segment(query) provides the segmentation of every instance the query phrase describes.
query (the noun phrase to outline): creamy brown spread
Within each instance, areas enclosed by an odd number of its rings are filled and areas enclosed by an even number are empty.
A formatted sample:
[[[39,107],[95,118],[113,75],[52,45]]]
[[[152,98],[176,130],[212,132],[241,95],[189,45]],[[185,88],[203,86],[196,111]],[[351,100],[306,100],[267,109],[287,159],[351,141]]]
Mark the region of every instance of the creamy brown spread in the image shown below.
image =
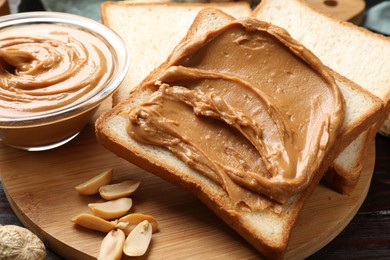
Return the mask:
[[[112,60],[110,52],[104,43],[90,33],[69,26],[53,24],[38,24],[32,25],[16,26],[0,30],[0,116],[23,116],[27,114],[44,112],[62,108],[89,98],[95,94],[109,75],[108,69],[111,65]]]
[[[284,204],[292,196],[303,189],[309,184],[334,140],[343,119],[343,108],[342,97],[329,72],[312,53],[290,38],[285,31],[265,23],[246,18],[232,23],[207,35],[201,39],[189,40],[176,49],[167,65],[154,75],[153,79],[144,84],[142,88],[150,88],[154,91],[148,100],[132,108],[129,112],[129,120],[128,131],[129,135],[140,142],[165,147],[188,165],[221,186],[227,193],[237,207],[255,210],[267,207],[267,198]]]

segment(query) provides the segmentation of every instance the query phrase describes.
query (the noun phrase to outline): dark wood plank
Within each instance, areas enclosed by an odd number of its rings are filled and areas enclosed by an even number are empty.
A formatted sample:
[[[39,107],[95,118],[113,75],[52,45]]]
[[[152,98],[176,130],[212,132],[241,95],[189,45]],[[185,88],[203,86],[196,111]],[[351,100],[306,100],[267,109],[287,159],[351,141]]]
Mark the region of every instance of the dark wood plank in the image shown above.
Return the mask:
[[[376,135],[376,163],[370,189],[365,201],[357,214],[352,221],[339,236],[321,250],[309,258],[312,259],[345,259],[347,255],[349,259],[389,259],[390,255],[390,138]]]

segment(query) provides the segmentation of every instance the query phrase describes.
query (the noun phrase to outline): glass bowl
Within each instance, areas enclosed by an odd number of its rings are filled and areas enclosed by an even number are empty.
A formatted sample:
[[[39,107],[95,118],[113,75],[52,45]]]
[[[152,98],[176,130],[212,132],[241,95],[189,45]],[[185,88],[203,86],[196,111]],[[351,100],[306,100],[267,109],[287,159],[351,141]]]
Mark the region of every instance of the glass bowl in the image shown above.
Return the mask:
[[[101,44],[93,48],[102,51],[103,55],[99,57],[104,59],[107,64],[97,87],[90,89],[71,102],[62,104],[59,100],[53,103],[60,104],[55,108],[37,112],[13,113],[12,106],[16,109],[21,106],[21,102],[17,100],[18,94],[11,98],[7,96],[9,86],[2,84],[0,96],[0,138],[3,143],[9,146],[30,151],[48,150],[59,146],[71,140],[88,124],[102,102],[111,96],[119,86],[126,74],[129,66],[126,47],[121,38],[111,30],[102,24],[89,18],[71,14],[55,12],[28,12],[9,15],[0,17],[0,33],[13,29],[17,26],[28,26],[32,25],[45,26],[58,26],[80,31],[82,35],[88,34],[88,37],[93,37],[92,42]],[[0,52],[0,62],[4,64],[5,58],[12,60],[11,49],[6,49],[4,58]],[[78,35],[73,37],[81,43],[85,42],[85,39],[77,39]],[[5,75],[2,70],[0,74],[0,79]],[[35,99],[27,101],[34,105]],[[16,31],[20,32],[22,27],[17,27]],[[2,107],[3,102],[7,104],[7,108]],[[77,74],[85,73],[78,69]],[[73,79],[72,73],[67,79]],[[12,79],[9,84],[13,86]],[[1,50],[5,45],[0,45]],[[39,103],[38,107],[45,103]],[[73,55],[78,59],[78,55]],[[105,66],[95,66],[100,68]]]

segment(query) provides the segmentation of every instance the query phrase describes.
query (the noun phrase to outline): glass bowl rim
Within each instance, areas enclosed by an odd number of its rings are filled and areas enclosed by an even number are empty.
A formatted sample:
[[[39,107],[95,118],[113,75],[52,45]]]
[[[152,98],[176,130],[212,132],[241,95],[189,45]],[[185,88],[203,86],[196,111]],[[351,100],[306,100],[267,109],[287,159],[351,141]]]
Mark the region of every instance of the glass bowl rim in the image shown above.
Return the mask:
[[[105,86],[95,94],[88,99],[66,108],[53,111],[49,111],[35,115],[30,115],[11,118],[9,117],[0,116],[0,128],[14,128],[30,126],[35,126],[49,124],[59,121],[65,120],[91,110],[100,105],[101,102],[115,92],[124,79],[129,68],[129,60],[126,45],[122,38],[112,30],[103,24],[90,18],[74,14],[58,12],[44,11],[35,11],[31,12],[26,12],[7,15],[0,17],[0,30],[6,28],[14,26],[43,23],[69,25],[92,34],[106,44],[111,53],[114,67],[111,75],[107,80]]]

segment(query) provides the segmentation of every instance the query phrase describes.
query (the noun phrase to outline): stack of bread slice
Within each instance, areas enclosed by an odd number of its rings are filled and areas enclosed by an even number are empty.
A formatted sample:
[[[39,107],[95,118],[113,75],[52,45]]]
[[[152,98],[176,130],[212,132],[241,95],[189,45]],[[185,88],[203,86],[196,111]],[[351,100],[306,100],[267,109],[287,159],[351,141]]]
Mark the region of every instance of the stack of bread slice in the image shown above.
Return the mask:
[[[102,5],[102,21],[122,36],[128,45],[132,65],[124,82],[114,97],[114,108],[102,115],[96,122],[96,131],[99,142],[114,153],[162,178],[191,192],[201,200],[223,220],[255,247],[263,255],[268,258],[282,258],[286,250],[291,230],[304,203],[320,181],[331,164],[347,150],[359,145],[361,139],[367,140],[362,134],[376,131],[374,125],[379,125],[384,119],[388,105],[385,99],[379,98],[357,84],[341,71],[322,60],[319,54],[304,43],[328,68],[344,99],[344,118],[336,137],[338,141],[333,145],[322,161],[305,189],[291,196],[277,211],[267,208],[260,210],[231,210],[231,202],[228,194],[211,180],[184,163],[167,149],[138,142],[127,133],[128,121],[128,111],[150,98],[153,93],[150,89],[146,91],[142,86],[157,76],[173,58],[170,54],[180,50],[181,46],[192,40],[204,37],[210,33],[233,22],[238,18],[252,15],[261,20],[267,11],[263,12],[265,4],[272,4],[273,0],[263,2],[252,14],[248,4],[243,2],[212,4],[185,4],[163,3],[145,4],[126,2],[107,2]],[[345,172],[337,171],[337,175],[346,180],[350,170]],[[270,10],[276,11],[284,8],[288,12],[286,1],[279,1],[286,6]],[[293,0],[298,5],[306,6],[302,2]],[[304,16],[307,14],[298,12],[295,16]],[[282,13],[278,15],[287,19],[288,15]],[[335,184],[337,178],[333,178],[329,181]],[[316,38],[316,42],[321,42],[322,38]],[[352,27],[348,30],[360,30]],[[316,11],[310,10],[308,15]],[[294,38],[294,34],[286,28]],[[317,20],[311,17],[313,23]],[[390,51],[388,45],[385,50]],[[330,22],[332,18],[327,17]],[[353,161],[352,157],[347,159]],[[319,37],[315,32],[314,36]],[[354,140],[355,144],[350,145]]]

